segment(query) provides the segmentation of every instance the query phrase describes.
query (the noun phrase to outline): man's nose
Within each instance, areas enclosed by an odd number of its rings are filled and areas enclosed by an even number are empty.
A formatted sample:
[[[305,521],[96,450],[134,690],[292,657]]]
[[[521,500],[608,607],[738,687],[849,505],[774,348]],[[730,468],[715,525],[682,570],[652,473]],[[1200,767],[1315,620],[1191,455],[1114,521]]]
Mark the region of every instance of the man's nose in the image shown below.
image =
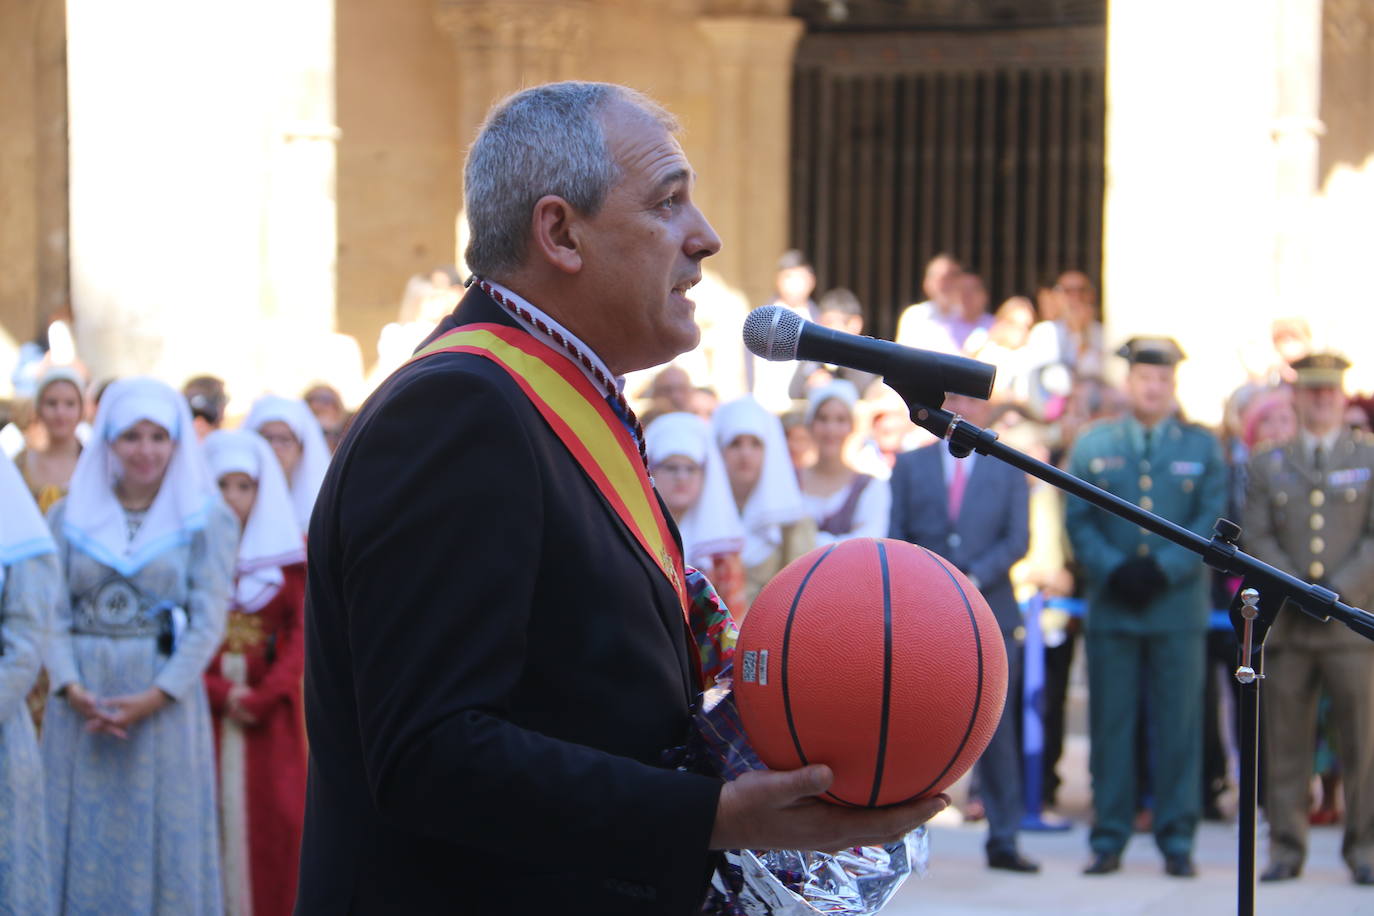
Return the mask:
[[[694,207],[696,218],[696,224],[688,235],[686,243],[686,253],[694,259],[699,260],[719,252],[722,246],[721,240],[702,212]]]

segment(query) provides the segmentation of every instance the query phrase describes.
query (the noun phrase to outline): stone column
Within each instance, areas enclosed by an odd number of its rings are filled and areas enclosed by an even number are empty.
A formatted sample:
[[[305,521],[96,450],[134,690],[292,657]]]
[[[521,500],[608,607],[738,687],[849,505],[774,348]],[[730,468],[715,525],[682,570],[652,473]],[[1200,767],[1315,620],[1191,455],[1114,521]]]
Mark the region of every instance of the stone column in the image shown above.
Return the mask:
[[[296,332],[330,330],[333,306],[332,4],[323,0],[291,4],[291,12],[271,0],[248,0],[220,8],[169,0],[68,0],[68,45],[72,291],[80,353],[97,377],[151,372],[177,385],[190,374],[208,372],[225,376],[235,394],[249,398],[260,388],[298,385],[315,347]]]
[[[458,124],[460,147],[466,151],[491,105],[500,98],[527,86],[576,76],[575,64],[587,38],[587,24],[593,5],[589,0],[436,0],[436,20],[440,29],[453,40],[459,76]],[[468,234],[463,213],[457,214],[457,263],[461,264]]]
[[[1108,14],[1106,164],[1103,297],[1109,349],[1135,334],[1168,334],[1177,338],[1190,357],[1179,370],[1180,400],[1192,419],[1218,421],[1225,396],[1244,379],[1242,353],[1264,348],[1269,324],[1281,306],[1275,285],[1276,177],[1271,129],[1276,108],[1276,2],[1218,0],[1202,5],[1185,0],[1160,0],[1151,4],[1112,0]],[[1122,369],[1123,361],[1111,358],[1112,372]],[[1222,46],[1228,49],[1224,65],[1216,55]]]
[[[1324,130],[1320,117],[1322,53],[1322,0],[1277,0],[1276,18],[1277,54],[1276,66],[1277,100],[1272,130],[1276,168],[1277,222],[1274,243],[1275,290],[1279,303],[1287,303],[1296,313],[1313,288],[1311,240],[1312,202],[1317,190],[1320,138]]]
[[[709,160],[710,176],[707,211],[723,241],[722,252],[711,260],[711,267],[756,306],[772,294],[776,259],[787,246],[791,141],[790,105],[794,51],[803,27],[799,20],[781,16],[770,17],[725,15],[704,17],[697,23],[714,53],[713,136]]]

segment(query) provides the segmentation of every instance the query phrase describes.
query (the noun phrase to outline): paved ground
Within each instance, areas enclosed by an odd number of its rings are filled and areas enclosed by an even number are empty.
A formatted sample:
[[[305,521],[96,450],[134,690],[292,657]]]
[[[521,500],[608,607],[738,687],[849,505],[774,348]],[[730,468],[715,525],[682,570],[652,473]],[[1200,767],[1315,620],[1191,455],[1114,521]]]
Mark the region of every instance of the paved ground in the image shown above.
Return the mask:
[[[1060,792],[1065,811],[1075,819],[1075,829],[1061,833],[1022,834],[1022,852],[1042,863],[1041,874],[1025,876],[987,870],[983,854],[985,824],[959,824],[951,817],[932,827],[930,872],[923,878],[911,878],[884,912],[884,916],[1015,913],[1020,914],[1223,914],[1236,912],[1236,827],[1232,824],[1203,824],[1195,857],[1200,873],[1194,880],[1165,877],[1161,859],[1148,835],[1136,835],[1127,851],[1122,871],[1112,876],[1084,877],[1080,873],[1087,860],[1087,813],[1086,738],[1073,736],[1060,771],[1067,784]],[[1308,865],[1301,879],[1278,885],[1259,885],[1256,913],[1320,916],[1374,912],[1374,888],[1356,888],[1339,856],[1340,827],[1313,829]],[[1261,835],[1260,868],[1264,864]]]

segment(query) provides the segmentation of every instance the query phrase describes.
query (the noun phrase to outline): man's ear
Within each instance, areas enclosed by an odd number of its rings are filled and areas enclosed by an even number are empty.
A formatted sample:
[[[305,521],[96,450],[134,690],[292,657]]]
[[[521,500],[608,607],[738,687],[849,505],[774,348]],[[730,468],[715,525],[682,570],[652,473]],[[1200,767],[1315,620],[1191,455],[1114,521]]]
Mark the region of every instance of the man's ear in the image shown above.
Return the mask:
[[[555,195],[546,195],[537,201],[533,209],[531,220],[531,252],[557,270],[571,274],[577,273],[582,268],[582,259],[575,227],[580,217],[576,210],[564,199]]]

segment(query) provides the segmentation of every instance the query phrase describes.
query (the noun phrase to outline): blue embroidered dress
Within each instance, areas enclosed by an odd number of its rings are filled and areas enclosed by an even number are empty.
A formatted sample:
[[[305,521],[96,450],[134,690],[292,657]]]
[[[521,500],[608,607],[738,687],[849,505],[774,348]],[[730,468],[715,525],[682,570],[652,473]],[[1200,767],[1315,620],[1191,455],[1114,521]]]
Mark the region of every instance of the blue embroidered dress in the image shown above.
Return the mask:
[[[86,732],[82,718],[60,697],[50,702],[42,738],[42,754],[48,782],[47,804],[54,893],[62,913],[182,916],[223,912],[215,799],[215,763],[208,705],[202,677],[223,636],[239,534],[237,520],[220,500],[211,500],[203,526],[172,542],[126,576],[68,541],[64,534],[65,501],[53,507],[49,520],[67,579],[67,590],[57,607],[47,663],[54,692],[75,681],[98,698],[135,693],[155,685],[176,701],[131,727],[127,740]],[[170,657],[160,652],[158,632],[146,615],[149,603],[171,602],[189,617]]]
[[[49,614],[61,595],[61,575],[50,541],[42,553],[4,563],[0,581],[0,912],[40,916],[52,912],[48,840],[44,811],[43,769],[33,723],[24,700],[39,671]]]

